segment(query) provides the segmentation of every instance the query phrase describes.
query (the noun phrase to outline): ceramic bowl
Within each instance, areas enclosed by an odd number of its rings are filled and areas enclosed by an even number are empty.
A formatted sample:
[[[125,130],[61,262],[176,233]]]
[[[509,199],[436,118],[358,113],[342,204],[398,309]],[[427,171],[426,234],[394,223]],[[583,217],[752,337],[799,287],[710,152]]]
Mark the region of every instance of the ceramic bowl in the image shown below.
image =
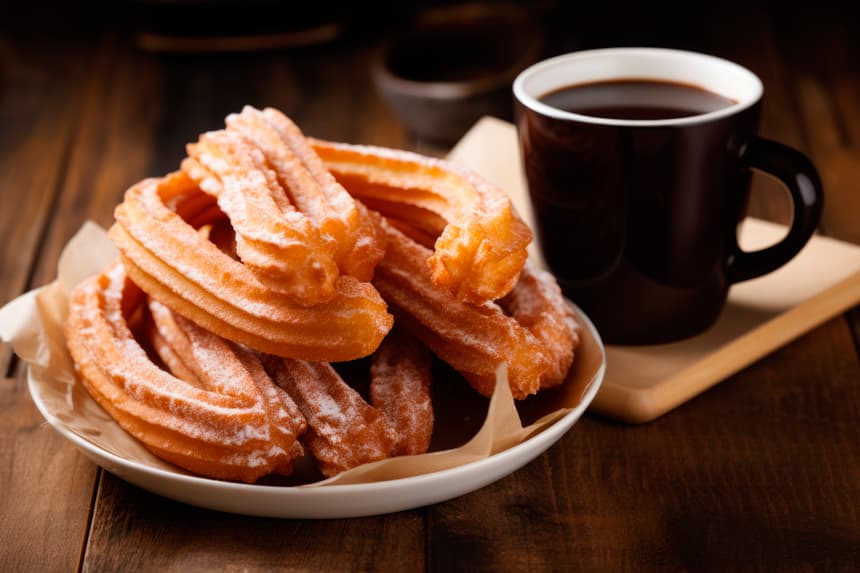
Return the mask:
[[[415,136],[436,143],[453,143],[483,115],[510,118],[512,111],[511,84],[519,72],[540,58],[541,35],[535,19],[526,8],[507,4],[465,4],[430,10],[386,43],[378,52],[372,65],[374,81],[381,95],[397,116]]]

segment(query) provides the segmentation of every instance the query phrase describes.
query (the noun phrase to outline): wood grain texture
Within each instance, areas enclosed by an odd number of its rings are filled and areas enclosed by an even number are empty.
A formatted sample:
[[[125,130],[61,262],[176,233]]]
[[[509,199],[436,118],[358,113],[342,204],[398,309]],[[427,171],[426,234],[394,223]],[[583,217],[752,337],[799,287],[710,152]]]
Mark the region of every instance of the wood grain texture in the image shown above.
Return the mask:
[[[856,33],[844,22],[823,21],[818,17],[800,19],[785,14],[781,20],[781,40],[784,52],[793,62],[790,78],[790,90],[797,103],[800,124],[806,134],[807,152],[819,169],[825,190],[825,206],[822,222],[827,233],[841,239],[860,243],[860,226],[856,214],[860,209],[860,195],[857,184],[860,179],[860,141],[857,137],[858,106],[856,98],[851,103],[846,99],[860,94],[860,54],[850,48],[849,36]],[[816,49],[807,51],[791,39],[802,33]]]
[[[142,571],[181,572],[240,571],[244,572],[285,570],[317,573],[323,571],[423,571],[424,540],[423,519],[420,511],[404,512],[378,517],[343,520],[283,520],[244,517],[194,508],[159,497],[129,485],[106,473],[100,485],[93,523],[82,572]]]
[[[22,371],[16,379],[3,379],[0,383],[0,462],[0,539],[0,570],[22,572],[70,571],[75,569],[79,561],[89,526],[89,514],[98,468],[87,460],[68,442],[48,426],[33,405],[26,387],[26,380]]]
[[[138,87],[127,66],[121,65],[115,43],[109,40],[91,46],[69,70],[69,74],[82,74],[78,82],[58,76],[57,81],[77,82],[75,93],[67,94],[72,105],[67,110],[77,118],[64,146],[47,158],[64,161],[61,180],[53,180],[59,194],[51,209],[43,208],[42,217],[53,215],[40,240],[40,249],[29,275],[31,285],[45,284],[55,277],[57,261],[62,247],[86,219],[93,219],[104,225],[110,224],[113,209],[126,186],[144,174],[148,148],[136,127],[146,130],[150,123],[144,114],[148,99],[146,91]],[[17,570],[49,571],[73,569],[80,561],[87,529],[97,468],[54,432],[33,430],[44,427],[27,394],[22,371],[17,384],[4,384],[2,391],[3,406],[15,414],[0,417],[3,444],[1,466],[8,475],[0,494],[2,513],[0,530],[18,542],[3,549],[11,552]],[[39,162],[31,158],[29,172],[39,172]],[[20,163],[8,164],[9,169],[20,168]],[[21,188],[21,198],[25,197],[26,189]],[[145,86],[154,83],[144,78]]]
[[[33,275],[33,285],[45,284],[55,278],[57,262],[63,247],[86,220],[92,220],[106,228],[112,224],[114,207],[119,203],[126,188],[149,173],[153,130],[160,113],[160,101],[155,95],[161,84],[150,59],[131,51],[122,42],[109,38],[101,43],[90,64],[97,79],[88,86],[80,124],[70,145],[68,168],[61,186],[56,209],[58,215],[47,230],[38,262]]]
[[[46,50],[35,49],[41,46],[37,41],[16,41],[0,37],[0,149],[0,191],[4,206],[0,211],[0,267],[4,276],[0,286],[0,303],[4,304],[25,290],[49,218],[53,212],[53,204],[66,169],[68,144],[79,124],[84,88],[89,78],[78,73],[87,55],[86,47],[68,46],[55,56],[52,51],[59,51],[60,45],[47,43]],[[10,353],[4,346],[0,351],[0,372],[7,373]]]
[[[548,453],[520,471],[481,491],[428,509],[428,568],[432,571],[483,571],[506,570],[558,571],[737,571],[849,570],[860,557],[860,510],[845,501],[860,496],[860,448],[852,430],[860,410],[860,370],[843,320],[834,320],[652,424],[632,427],[596,418],[585,418]]]
[[[719,11],[714,15],[716,21],[710,29],[713,35],[711,42],[715,54],[739,63],[754,72],[762,81],[764,88],[760,134],[764,137],[778,141],[803,151],[805,146],[801,132],[795,119],[797,115],[790,93],[785,90],[787,84],[785,64],[778,49],[773,18],[763,10],[754,6],[741,18],[737,18],[735,13]],[[762,173],[754,172],[750,198],[749,215],[786,224],[790,224],[792,211],[788,193],[780,183]],[[726,28],[736,30],[730,35],[725,33]]]
[[[57,224],[56,203],[68,166],[70,144],[81,124],[81,114],[91,85],[98,79],[87,67],[96,50],[87,42],[62,44],[47,38],[25,40],[0,37],[0,192],[4,201],[0,213],[0,299],[3,303],[29,288],[48,230]],[[47,425],[35,409],[27,391],[23,369],[18,369],[17,375],[0,381],[0,540],[0,571],[67,571],[76,569],[89,523],[89,513],[97,469]],[[10,348],[0,346],[0,371],[7,372]]]

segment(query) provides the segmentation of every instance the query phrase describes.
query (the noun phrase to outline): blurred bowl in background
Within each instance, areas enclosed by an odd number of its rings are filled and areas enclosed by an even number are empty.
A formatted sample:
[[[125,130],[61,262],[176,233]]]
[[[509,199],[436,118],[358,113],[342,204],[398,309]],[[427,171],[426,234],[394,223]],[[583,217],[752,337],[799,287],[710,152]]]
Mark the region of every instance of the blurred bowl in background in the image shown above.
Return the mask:
[[[131,0],[128,4],[128,19],[137,33],[136,38],[138,46],[145,51],[173,53],[235,53],[272,51],[334,42],[342,35],[348,11],[337,3],[325,5],[310,3],[300,5],[279,0]]]
[[[540,30],[532,13],[520,5],[503,4],[467,4],[433,9],[424,13],[412,24],[389,40],[378,52],[372,64],[373,77],[380,94],[398,117],[415,136],[437,143],[450,144],[460,138],[475,121],[485,114],[509,119],[513,109],[511,84],[518,73],[539,59],[542,41]]]

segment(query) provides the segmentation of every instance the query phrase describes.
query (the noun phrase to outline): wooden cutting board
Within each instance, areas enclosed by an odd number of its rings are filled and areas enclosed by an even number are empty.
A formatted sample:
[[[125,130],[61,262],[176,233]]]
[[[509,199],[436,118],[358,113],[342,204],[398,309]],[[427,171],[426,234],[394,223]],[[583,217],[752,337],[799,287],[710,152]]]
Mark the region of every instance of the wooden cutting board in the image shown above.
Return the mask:
[[[860,303],[860,246],[815,235],[797,257],[780,269],[763,277],[737,284],[731,288],[727,305],[716,324],[703,334],[675,343],[645,346],[607,346],[607,373],[602,387],[592,407],[597,412],[630,423],[647,422],[671,410],[832,317]],[[479,121],[450,152],[449,158],[476,171],[508,192],[521,215],[533,226],[532,213],[523,177],[515,127],[507,122],[488,117]],[[774,243],[787,233],[784,226],[747,217],[740,232],[740,243],[745,250],[752,250]],[[538,246],[532,245],[532,256],[542,264]]]

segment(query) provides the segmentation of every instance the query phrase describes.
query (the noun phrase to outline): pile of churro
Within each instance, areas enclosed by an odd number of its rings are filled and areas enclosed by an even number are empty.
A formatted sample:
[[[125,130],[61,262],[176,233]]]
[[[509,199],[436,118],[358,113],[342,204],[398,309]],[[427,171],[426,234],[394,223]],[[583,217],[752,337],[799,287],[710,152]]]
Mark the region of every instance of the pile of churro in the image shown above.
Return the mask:
[[[110,237],[119,249],[120,259],[73,291],[65,335],[80,380],[95,400],[124,428],[156,456],[201,476],[252,483],[269,474],[290,474],[298,457],[310,456],[326,477],[386,457],[426,453],[432,437],[431,353],[457,370],[480,394],[492,394],[497,366],[507,363],[511,392],[518,400],[564,382],[578,344],[578,326],[552,275],[529,265],[526,249],[533,236],[500,188],[453,164],[408,152],[310,139],[279,110],[248,108],[227,117],[225,129],[205,133],[190,145],[178,171],[132,185],[116,210]],[[367,401],[329,364],[369,357],[370,389]]]

